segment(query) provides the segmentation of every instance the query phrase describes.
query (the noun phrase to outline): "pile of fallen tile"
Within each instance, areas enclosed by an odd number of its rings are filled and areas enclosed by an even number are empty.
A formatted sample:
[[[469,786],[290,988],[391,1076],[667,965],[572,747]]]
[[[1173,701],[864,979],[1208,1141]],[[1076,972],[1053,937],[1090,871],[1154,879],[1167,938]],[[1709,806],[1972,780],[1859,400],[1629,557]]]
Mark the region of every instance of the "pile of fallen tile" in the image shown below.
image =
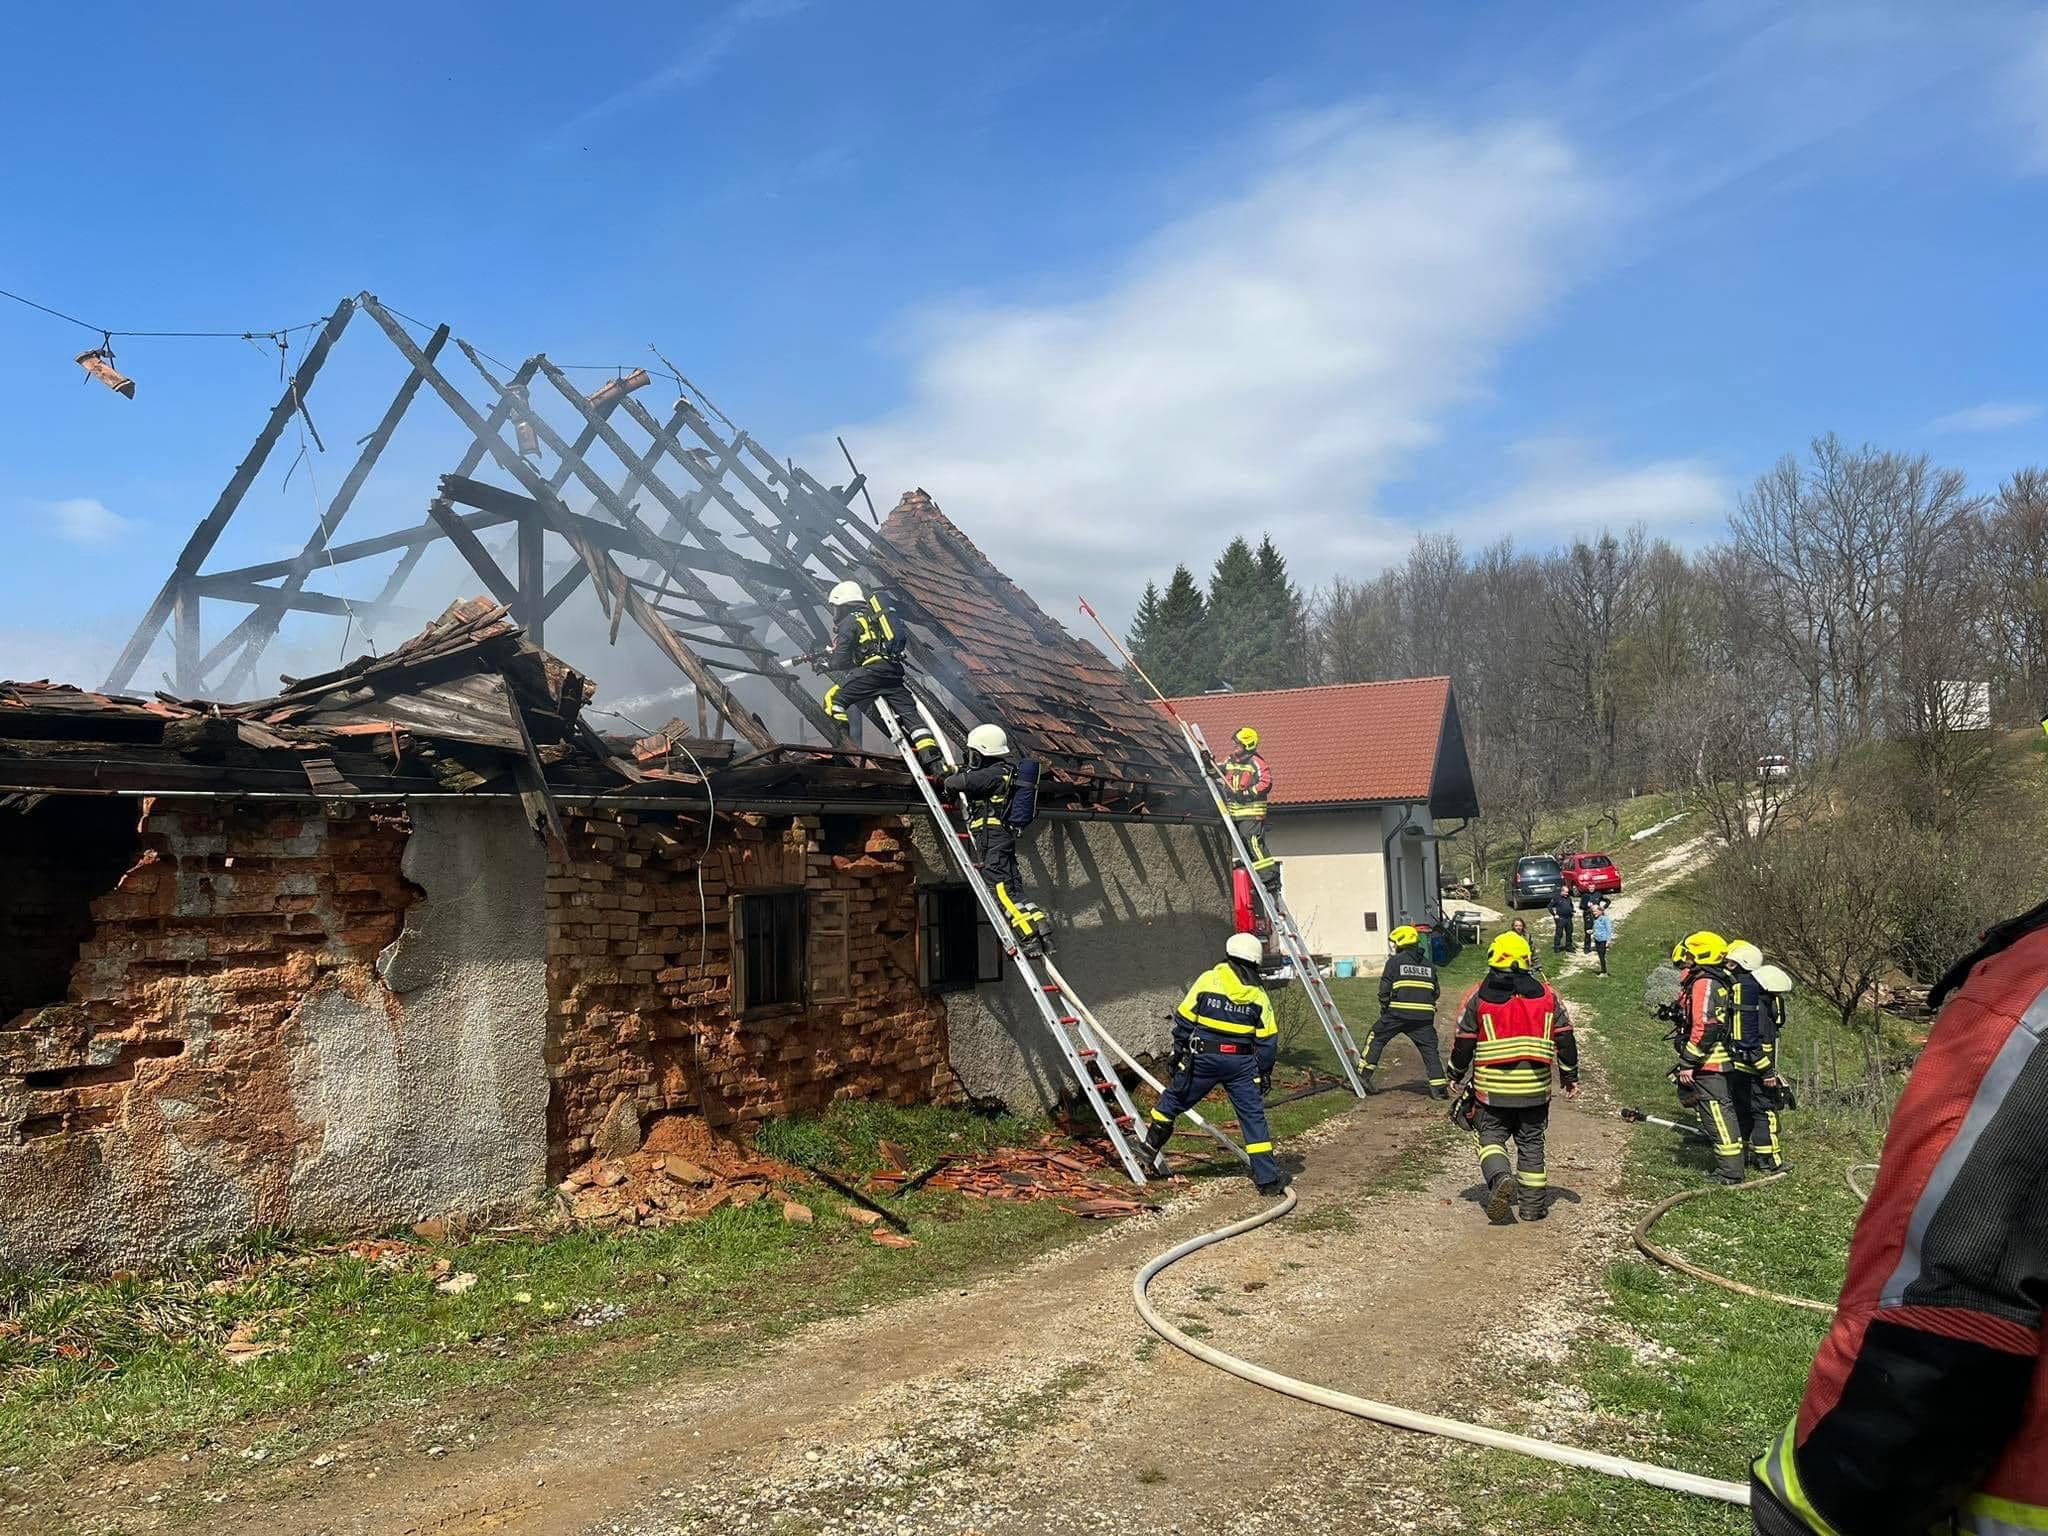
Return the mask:
[[[1053,1200],[1072,1215],[1106,1220],[1159,1208],[1155,1204],[1097,1181],[1097,1175],[1109,1172],[1105,1158],[1092,1145],[1068,1143],[1047,1134],[1032,1146],[1001,1149],[985,1155],[944,1157],[933,1167],[919,1172],[899,1165],[870,1175],[869,1184],[878,1191],[891,1192],[920,1187],[948,1189],[976,1198],[1031,1202]]]
[[[558,1187],[573,1220],[597,1226],[661,1225],[700,1218],[727,1205],[743,1207],[763,1198],[777,1183],[796,1175],[793,1169],[734,1141],[717,1138],[701,1122],[682,1115],[659,1120],[637,1152],[611,1159],[594,1158],[573,1170]]]

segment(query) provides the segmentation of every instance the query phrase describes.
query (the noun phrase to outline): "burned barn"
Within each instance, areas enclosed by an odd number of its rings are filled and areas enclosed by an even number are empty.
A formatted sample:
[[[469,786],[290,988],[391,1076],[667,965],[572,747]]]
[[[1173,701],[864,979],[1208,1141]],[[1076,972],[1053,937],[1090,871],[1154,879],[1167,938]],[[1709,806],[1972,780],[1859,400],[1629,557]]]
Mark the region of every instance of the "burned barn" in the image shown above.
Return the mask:
[[[1049,1106],[1071,1089],[1063,1065],[887,744],[847,736],[816,709],[814,681],[777,663],[823,638],[822,583],[851,574],[894,592],[915,626],[914,657],[949,733],[992,719],[1046,766],[1045,810],[1024,844],[1025,880],[1058,920],[1062,965],[1127,1045],[1159,1051],[1178,992],[1230,925],[1221,853],[1169,735],[1098,653],[1075,640],[993,567],[921,491],[871,527],[848,510],[860,486],[825,487],[682,401],[665,428],[624,391],[572,400],[577,430],[549,427],[527,386],[561,374],[534,358],[479,411],[435,368],[445,331],[421,348],[400,330],[413,372],[395,409],[422,387],[456,403],[477,441],[412,530],[335,545],[347,482],[297,561],[217,574],[203,523],[116,673],[98,692],[35,682],[0,685],[0,1263],[142,1263],[258,1226],[356,1231],[423,1219],[513,1217],[590,1156],[631,1146],[665,1116],[691,1116],[724,1133],[853,1097]],[[491,596],[458,602],[404,643],[258,699],[207,701],[249,675],[281,616],[333,607],[314,579],[385,554],[380,590],[388,606],[430,543],[461,551]],[[695,714],[636,740],[590,709],[596,685],[537,643],[556,595],[584,584],[679,667],[695,691]],[[161,633],[171,649],[170,690],[144,694],[131,680]],[[601,470],[587,458],[616,417],[640,427]],[[476,533],[509,523],[519,569],[507,575]],[[246,609],[209,647],[201,599]],[[310,380],[302,366],[270,425],[302,407]],[[679,424],[711,441],[682,447]]]

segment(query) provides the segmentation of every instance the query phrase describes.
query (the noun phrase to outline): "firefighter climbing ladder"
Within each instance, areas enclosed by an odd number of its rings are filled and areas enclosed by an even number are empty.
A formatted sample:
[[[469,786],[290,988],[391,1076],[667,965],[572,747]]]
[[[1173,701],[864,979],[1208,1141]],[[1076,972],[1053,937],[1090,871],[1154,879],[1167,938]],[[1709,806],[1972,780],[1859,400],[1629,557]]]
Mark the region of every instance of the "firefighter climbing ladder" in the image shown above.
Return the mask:
[[[1224,827],[1239,865],[1251,875],[1250,882],[1296,977],[1300,979],[1318,1019],[1329,1038],[1353,1092],[1362,1099],[1366,1091],[1357,1069],[1362,1055],[1281,892],[1261,879],[1226,802],[1217,769],[1199,724],[1175,718]]]
[[[973,890],[984,913],[1027,986],[1034,1003],[1072,1073],[1090,1101],[1128,1176],[1138,1185],[1146,1182],[1148,1160],[1139,1152],[1138,1111],[1119,1077],[1106,1060],[1102,1040],[1089,1012],[1049,964],[1042,967],[1021,949],[1010,923],[974,863],[968,830],[956,825],[911,747],[904,729],[885,701],[874,701],[894,745],[924,799],[953,864]],[[925,703],[918,699],[919,715],[938,742],[946,762],[958,761]]]

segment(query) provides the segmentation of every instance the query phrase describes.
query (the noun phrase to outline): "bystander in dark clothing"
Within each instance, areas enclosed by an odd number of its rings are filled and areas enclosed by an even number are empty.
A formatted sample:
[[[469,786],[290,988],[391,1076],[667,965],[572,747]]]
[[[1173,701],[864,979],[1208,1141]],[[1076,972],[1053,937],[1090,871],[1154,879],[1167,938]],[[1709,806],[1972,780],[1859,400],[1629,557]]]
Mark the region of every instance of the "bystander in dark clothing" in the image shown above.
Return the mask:
[[[1553,952],[1569,952],[1573,946],[1574,907],[1570,895],[1561,888],[1549,904],[1549,911],[1554,923],[1553,942]]]
[[[1590,954],[1595,949],[1592,928],[1597,913],[1598,899],[1592,891],[1586,890],[1580,893],[1579,906],[1584,938],[1583,951]]]

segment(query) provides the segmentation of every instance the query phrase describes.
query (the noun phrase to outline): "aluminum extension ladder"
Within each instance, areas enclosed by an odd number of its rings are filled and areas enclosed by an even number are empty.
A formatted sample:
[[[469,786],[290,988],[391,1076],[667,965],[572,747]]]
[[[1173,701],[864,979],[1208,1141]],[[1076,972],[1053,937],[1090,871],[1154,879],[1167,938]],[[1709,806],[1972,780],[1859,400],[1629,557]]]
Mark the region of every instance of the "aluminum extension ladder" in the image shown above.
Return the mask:
[[[887,701],[876,699],[875,708],[926,803],[954,866],[969,884],[1010,959],[1026,983],[1034,1003],[1074,1077],[1082,1087],[1130,1179],[1144,1185],[1151,1160],[1141,1152],[1138,1111],[1121,1080],[1105,1060],[1103,1037],[1091,1014],[1049,963],[1041,966],[1022,950],[1011,924],[975,864],[964,798],[960,827],[955,824]],[[959,762],[924,701],[913,692],[923,724],[932,733],[946,762]]]
[[[1245,870],[1295,975],[1301,980],[1315,1012],[1328,1037],[1354,1094],[1363,1099],[1367,1094],[1358,1070],[1362,1056],[1282,894],[1259,877],[1252,857],[1229,811],[1218,768],[1198,724],[1179,720],[1182,733],[1241,867]]]

